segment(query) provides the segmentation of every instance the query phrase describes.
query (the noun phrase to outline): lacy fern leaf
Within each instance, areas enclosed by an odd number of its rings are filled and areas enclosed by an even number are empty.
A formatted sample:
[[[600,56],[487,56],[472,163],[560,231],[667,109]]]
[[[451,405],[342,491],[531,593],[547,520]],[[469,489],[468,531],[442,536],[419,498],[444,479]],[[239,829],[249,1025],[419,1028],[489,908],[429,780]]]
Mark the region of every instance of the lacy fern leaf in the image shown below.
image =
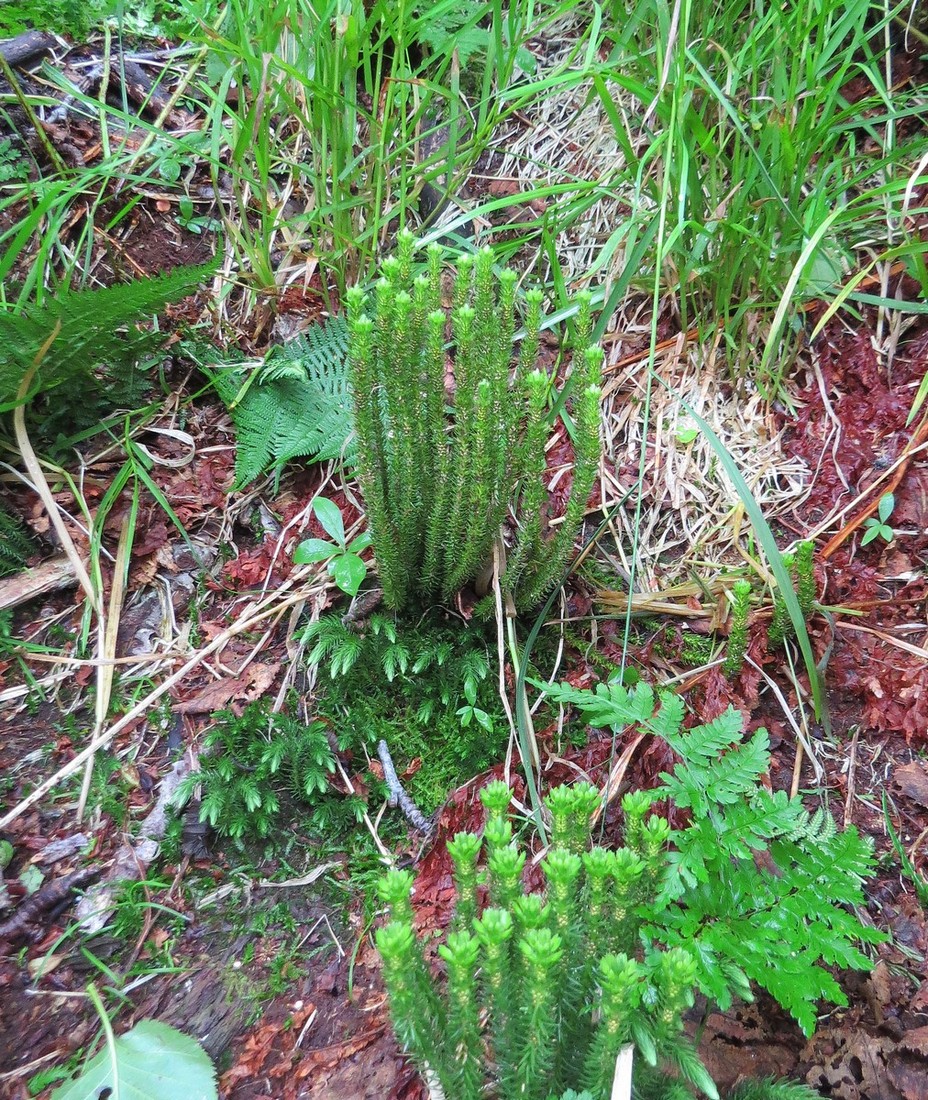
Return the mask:
[[[708,813],[712,804],[732,805],[738,802],[766,771],[769,761],[769,740],[766,730],[757,730],[749,742],[719,756],[707,757],[703,754],[690,755],[690,737],[677,738],[677,745],[668,738],[671,744],[688,762],[686,769],[678,769],[673,775],[661,774],[665,787],[680,808],[693,808],[699,815]],[[723,718],[727,717],[740,727],[741,719],[737,712],[730,710]],[[707,727],[698,727],[697,738],[705,745],[706,738],[702,736]],[[712,737],[709,742],[716,745],[717,739]]]
[[[666,740],[675,751],[686,758],[692,767],[709,765],[728,749],[742,740],[742,716],[731,706],[716,719],[687,731],[680,731],[683,716],[682,699],[678,696],[664,695],[659,713],[648,724],[652,732]]]
[[[234,489],[241,489],[270,468],[278,479],[283,466],[293,458],[308,457],[318,461],[342,457],[349,463],[353,462],[353,449],[348,445],[352,422],[347,367],[347,329],[343,317],[333,317],[323,324],[314,325],[290,343],[272,349],[262,364],[233,364],[226,370],[211,369],[211,377],[215,388],[231,413],[237,436],[236,479]]]
[[[26,568],[29,557],[35,552],[35,547],[22,521],[4,506],[0,503],[0,577],[17,573]]]

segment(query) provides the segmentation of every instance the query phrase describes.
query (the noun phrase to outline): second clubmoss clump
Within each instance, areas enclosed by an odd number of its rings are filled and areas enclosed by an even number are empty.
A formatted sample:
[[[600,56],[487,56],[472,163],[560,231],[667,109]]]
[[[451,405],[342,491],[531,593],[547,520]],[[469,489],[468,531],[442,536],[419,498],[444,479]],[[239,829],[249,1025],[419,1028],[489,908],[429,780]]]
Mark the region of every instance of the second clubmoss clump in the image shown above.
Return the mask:
[[[518,356],[514,356],[517,274],[507,269],[495,274],[492,249],[458,259],[450,306],[450,346],[446,346],[449,325],[442,297],[442,249],[434,244],[426,249],[426,270],[413,278],[414,237],[406,231],[399,234],[397,255],[386,260],[370,301],[357,286],[347,294],[351,374],[360,477],[385,601],[392,608],[450,598],[491,561],[493,544],[511,507],[519,520],[518,533],[503,576],[503,587],[520,608],[531,608],[559,578],[582,521],[599,460],[601,349],[591,345],[590,295],[579,297],[571,371],[567,382],[575,426],[573,483],[561,524],[553,533],[548,527],[545,446],[551,431],[549,404],[554,394],[553,380],[536,365],[542,316],[542,293],[532,289],[525,294],[524,334]]]

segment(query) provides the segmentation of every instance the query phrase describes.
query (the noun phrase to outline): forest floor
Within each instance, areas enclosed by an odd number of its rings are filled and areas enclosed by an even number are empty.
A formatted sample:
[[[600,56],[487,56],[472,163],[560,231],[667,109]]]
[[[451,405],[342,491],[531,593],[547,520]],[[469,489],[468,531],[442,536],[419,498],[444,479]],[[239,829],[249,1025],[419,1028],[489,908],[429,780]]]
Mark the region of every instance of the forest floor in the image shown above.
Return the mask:
[[[116,651],[132,673],[118,680],[111,713],[129,715],[195,653],[224,640],[119,731],[97,771],[89,811],[76,817],[81,771],[20,812],[2,832],[16,853],[3,875],[9,896],[0,951],[0,1097],[43,1096],[42,1073],[70,1062],[96,1042],[100,1020],[82,992],[91,979],[109,992],[121,1029],[150,1016],[178,1026],[198,1038],[219,1067],[221,1095],[228,1100],[421,1100],[427,1090],[393,1038],[371,933],[377,908],[351,869],[351,834],[324,848],[295,818],[283,857],[203,838],[190,820],[180,848],[139,870],[135,893],[105,930],[88,939],[74,923],[74,895],[108,873],[132,826],[149,818],[163,780],[185,746],[197,744],[211,714],[304,685],[292,647],[291,607],[316,615],[344,599],[325,578],[295,580],[290,554],[299,529],[315,535],[309,507],[331,469],[288,469],[276,490],[269,479],[234,495],[234,435],[227,411],[180,356],[164,365],[167,398],[143,437],[156,458],[150,473],[195,545],[212,549],[212,564],[200,574],[180,537],[151,498],[140,511]],[[689,617],[651,615],[625,658],[655,685],[676,677],[696,718],[707,721],[731,703],[772,736],[772,789],[799,790],[872,838],[881,861],[861,917],[890,934],[870,974],[841,974],[850,1004],[825,1012],[810,1040],[769,997],[721,1013],[698,1003],[690,1021],[709,1071],[722,1086],[758,1073],[798,1078],[837,1100],[921,1100],[928,1095],[928,938],[924,911],[888,837],[886,813],[916,869],[925,869],[928,822],[928,481],[924,421],[906,425],[912,397],[928,368],[928,320],[913,321],[888,365],[875,350],[885,337],[875,308],[857,321],[832,319],[801,358],[789,387],[794,410],[774,405],[762,420],[781,467],[802,486],[771,521],[783,543],[816,536],[818,596],[833,613],[815,617],[808,628],[824,672],[830,729],[808,720],[811,704],[783,649],[768,653],[762,615],[752,623],[748,666],[730,682],[716,666],[686,670],[684,634],[708,633],[714,610],[699,594],[679,598]],[[37,785],[73,758],[93,720],[94,663],[0,652],[0,811],[16,809]],[[504,770],[503,761],[450,792],[427,842],[411,828],[394,852],[418,872],[414,903],[423,933],[445,926],[453,899],[445,840],[482,821],[478,790]],[[138,203],[120,253],[146,274],[202,259],[210,252],[208,235],[185,230],[152,198]],[[638,454],[618,429],[647,341],[640,331],[615,335],[611,350],[607,467],[616,487],[631,483]],[[549,784],[581,774],[603,784],[618,746],[592,730],[583,746],[561,744],[555,721],[538,731]],[[875,481],[894,492],[893,539],[862,543],[848,524],[862,504],[828,529],[847,534],[839,546],[817,529],[844,502],[872,499]],[[75,635],[81,616],[72,591],[64,588],[16,607],[12,637]],[[557,676],[581,687],[595,682],[602,663],[621,660],[623,621],[600,617],[595,657],[568,640]],[[194,623],[198,641],[181,654],[141,656],[160,629],[166,592],[175,623]],[[305,324],[324,313],[317,283],[277,301],[274,320]],[[663,747],[644,741],[630,760],[626,786],[651,786],[668,761]],[[379,826],[383,809],[369,782],[377,763],[345,759],[345,770]],[[104,454],[82,469],[84,499],[99,503],[118,463]],[[579,581],[566,589],[566,620],[602,613],[601,594]],[[644,486],[668,525],[677,506],[664,484],[659,446]],[[21,486],[8,492],[39,537],[48,529],[39,505]],[[180,326],[206,305],[203,297],[169,310],[169,324]],[[225,635],[230,625],[258,606],[269,612],[246,633]],[[673,342],[664,364],[671,375],[686,355],[685,342]],[[676,576],[673,556],[656,554],[654,575]],[[346,509],[354,498],[329,484],[325,491]],[[743,400],[720,382],[720,403]],[[114,514],[108,536],[116,543],[120,517]],[[796,739],[797,714],[808,748]]]

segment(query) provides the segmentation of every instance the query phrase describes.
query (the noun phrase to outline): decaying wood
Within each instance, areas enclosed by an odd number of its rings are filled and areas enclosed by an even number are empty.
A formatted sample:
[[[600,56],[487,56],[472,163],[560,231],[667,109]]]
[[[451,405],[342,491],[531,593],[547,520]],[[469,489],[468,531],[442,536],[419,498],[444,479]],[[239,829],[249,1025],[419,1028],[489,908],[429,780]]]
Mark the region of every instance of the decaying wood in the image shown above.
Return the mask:
[[[46,912],[69,900],[71,892],[91,881],[98,873],[96,869],[84,868],[47,883],[21,903],[14,914],[7,920],[0,924],[0,941],[30,938],[29,925]]]
[[[241,986],[236,990],[234,965],[249,944],[249,936],[237,936],[224,950],[211,943],[209,957],[202,956],[194,962],[194,969],[186,973],[181,981],[168,979],[151,984],[142,994],[137,1004],[137,1015],[157,1019],[182,1030],[197,1040],[214,1060],[220,1057],[234,1037],[242,1031],[253,1008],[249,997],[241,995]]]
[[[377,750],[384,772],[384,776],[389,792],[389,805],[394,806],[398,805],[403,813],[413,826],[427,835],[431,834],[435,827],[434,822],[425,817],[405,791],[398,777],[387,745],[384,740],[379,740]]]
[[[70,560],[63,555],[38,566],[0,580],[0,610],[16,607],[33,599],[52,591],[73,586],[77,581],[75,570]]]
[[[0,53],[10,65],[19,65],[50,52],[56,41],[55,36],[48,33],[36,31],[29,31],[15,37],[0,42]]]
[[[76,915],[86,933],[92,935],[101,930],[109,919],[115,907],[117,893],[124,880],[140,880],[158,853],[169,819],[174,796],[180,783],[190,772],[189,758],[185,756],[174,764],[162,781],[157,801],[140,828],[138,837],[123,844],[117,853],[105,880],[86,893],[77,906]]]

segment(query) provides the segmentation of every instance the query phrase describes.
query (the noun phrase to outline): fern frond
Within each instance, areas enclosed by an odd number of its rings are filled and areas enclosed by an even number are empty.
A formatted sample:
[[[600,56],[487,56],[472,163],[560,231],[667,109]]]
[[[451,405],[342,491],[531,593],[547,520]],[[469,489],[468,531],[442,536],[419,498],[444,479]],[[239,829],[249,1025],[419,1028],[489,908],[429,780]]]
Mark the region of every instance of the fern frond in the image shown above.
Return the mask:
[[[596,685],[593,691],[574,688],[569,684],[549,685],[544,682],[529,680],[533,685],[543,691],[555,702],[576,705],[589,724],[595,727],[610,727],[618,731],[630,725],[648,723],[651,731],[663,736],[658,730],[666,728],[675,732],[682,720],[682,700],[678,704],[669,692],[661,697],[664,725],[652,723],[655,701],[654,691],[648,684],[640,683],[633,691],[616,682]]]
[[[680,732],[683,714],[683,699],[664,693],[661,698],[662,707],[648,725],[651,732],[667,741],[676,753],[684,757],[690,765],[705,765],[715,760],[731,746],[742,741],[743,716],[731,706],[717,718],[688,731]]]
[[[0,504],[0,577],[17,573],[26,568],[29,558],[36,550],[23,522],[2,504]]]
[[[700,751],[694,757],[690,757],[690,737],[666,738],[673,747],[675,741],[680,744],[686,765],[676,769],[673,775],[661,774],[665,789],[678,807],[692,808],[701,815],[705,815],[713,804],[725,806],[733,805],[756,790],[759,778],[765,773],[769,765],[769,738],[765,729],[758,729],[747,744],[742,744],[715,758],[707,757]],[[696,736],[702,746],[707,742],[714,744],[718,739],[714,735],[707,738],[702,736],[707,727],[698,727]],[[742,717],[733,711],[730,719],[740,727]]]
[[[807,815],[805,819],[798,822],[795,829],[787,838],[790,842],[797,843],[805,842],[815,846],[828,845],[837,834],[837,825],[834,817],[821,807],[812,814]]]
[[[278,355],[280,348],[276,347],[271,349],[259,371],[256,381],[258,385],[266,385],[274,382],[286,380],[300,382],[304,380],[306,376],[305,368],[300,360]]]
[[[343,457],[349,465],[355,459],[348,443],[352,428],[351,400],[348,386],[347,325],[342,315],[311,327],[290,343],[272,350],[262,365],[234,364],[231,370],[212,367],[207,371],[219,395],[229,409],[236,431],[237,445],[235,490],[244,487],[270,468],[278,478],[284,465],[293,458],[310,457],[317,461]]]
[[[130,363],[142,357],[163,339],[162,334],[137,327],[139,323],[157,313],[167,304],[189,295],[212,272],[212,265],[194,268],[178,268],[167,274],[102,289],[74,291],[46,299],[42,306],[27,306],[20,311],[0,312],[0,344],[5,349],[0,365],[0,412],[11,411],[17,404],[16,396],[24,378],[31,369],[42,347],[49,344],[25,400],[80,376],[103,364]]]

